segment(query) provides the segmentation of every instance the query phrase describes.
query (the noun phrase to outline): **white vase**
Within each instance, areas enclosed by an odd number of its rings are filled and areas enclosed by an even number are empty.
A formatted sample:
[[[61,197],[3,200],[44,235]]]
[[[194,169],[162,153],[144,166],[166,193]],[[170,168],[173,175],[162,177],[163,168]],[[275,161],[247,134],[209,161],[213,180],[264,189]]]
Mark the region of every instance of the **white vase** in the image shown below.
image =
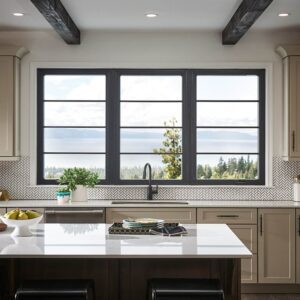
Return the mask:
[[[87,190],[86,186],[81,185],[77,185],[75,191],[72,191],[72,202],[86,202],[88,200],[87,197]]]
[[[298,183],[294,183],[294,201],[299,202],[300,202],[300,183],[296,182]]]

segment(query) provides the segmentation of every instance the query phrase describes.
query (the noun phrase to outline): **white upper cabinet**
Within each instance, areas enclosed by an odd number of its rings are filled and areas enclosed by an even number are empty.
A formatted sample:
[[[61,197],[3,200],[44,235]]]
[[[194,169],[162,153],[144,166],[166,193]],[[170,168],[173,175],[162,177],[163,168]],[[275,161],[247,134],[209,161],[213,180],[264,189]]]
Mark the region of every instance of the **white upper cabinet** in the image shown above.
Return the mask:
[[[20,154],[19,151],[19,117],[19,106],[20,64],[20,60],[27,52],[26,48],[10,46],[0,46],[0,160],[11,160],[18,159]]]
[[[283,152],[283,158],[286,160],[292,160],[299,161],[300,159],[300,88],[300,45],[290,45],[288,46],[281,46],[277,48],[277,52],[280,54],[283,59],[283,64],[284,76],[283,80],[284,86],[284,126],[283,131],[284,135]]]

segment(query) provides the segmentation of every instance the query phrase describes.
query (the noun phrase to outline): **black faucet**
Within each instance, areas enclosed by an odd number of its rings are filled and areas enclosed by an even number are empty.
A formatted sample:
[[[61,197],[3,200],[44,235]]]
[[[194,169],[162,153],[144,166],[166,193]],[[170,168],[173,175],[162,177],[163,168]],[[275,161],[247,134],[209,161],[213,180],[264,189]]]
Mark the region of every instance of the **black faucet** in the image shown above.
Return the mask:
[[[146,163],[144,167],[143,174],[143,179],[146,179],[146,175],[147,167],[149,170],[149,184],[147,194],[147,200],[153,200],[153,195],[158,193],[158,185],[155,186],[157,187],[152,187],[152,169],[150,164],[148,163]]]

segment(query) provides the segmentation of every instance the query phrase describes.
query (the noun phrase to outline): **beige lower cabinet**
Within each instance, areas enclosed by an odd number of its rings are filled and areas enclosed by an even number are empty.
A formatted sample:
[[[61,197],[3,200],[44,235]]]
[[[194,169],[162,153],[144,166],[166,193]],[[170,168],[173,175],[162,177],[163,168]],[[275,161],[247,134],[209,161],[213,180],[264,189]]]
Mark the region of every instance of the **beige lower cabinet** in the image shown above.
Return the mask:
[[[257,209],[249,208],[197,208],[197,223],[216,223],[227,224],[239,238],[248,248],[254,255],[250,258],[246,259],[242,259],[241,264],[241,279],[242,283],[257,283]]]
[[[296,209],[296,283],[300,283],[300,209]]]
[[[295,209],[271,209],[259,209],[258,212],[259,221],[258,238],[258,283],[295,283]]]
[[[107,208],[106,211],[106,223],[120,222],[127,218],[156,218],[165,220],[167,222],[176,222],[184,224],[196,224],[196,208]]]

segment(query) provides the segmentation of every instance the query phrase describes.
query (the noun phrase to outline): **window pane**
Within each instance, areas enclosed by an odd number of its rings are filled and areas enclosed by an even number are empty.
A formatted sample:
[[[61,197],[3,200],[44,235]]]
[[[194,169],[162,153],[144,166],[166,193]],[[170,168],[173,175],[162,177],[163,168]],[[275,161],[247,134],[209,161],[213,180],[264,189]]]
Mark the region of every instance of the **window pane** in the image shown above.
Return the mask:
[[[258,76],[254,75],[232,76],[218,76],[214,75],[206,76],[202,75],[197,77],[197,100],[258,100]]]
[[[165,123],[169,124],[174,122],[171,120],[176,120],[175,126],[181,126],[182,112],[181,107],[181,103],[121,103],[121,126],[165,126]]]
[[[45,143],[44,148],[45,152],[105,152],[105,129],[96,129],[74,128],[67,129],[65,128],[44,128],[44,141]]]
[[[105,179],[105,155],[91,154],[45,154],[44,157],[45,166],[44,171],[44,179],[53,179],[59,178],[65,168],[69,168],[78,167],[86,168],[90,170],[99,174],[101,179]]]
[[[246,126],[258,126],[258,103],[224,103],[216,102],[218,103],[197,102],[197,126],[237,126],[241,127]]]
[[[182,148],[181,144],[182,136],[181,129],[177,128],[167,128],[165,129],[121,129],[121,152],[127,152],[142,153],[146,152],[148,153],[155,152],[160,152],[165,151],[175,153],[182,152]],[[159,150],[162,148],[164,150]]]
[[[44,99],[47,100],[106,100],[106,77],[103,75],[46,75],[44,78]]]
[[[121,76],[121,100],[151,100],[155,101],[160,100],[182,100],[182,76],[130,76]]]
[[[231,153],[235,152],[244,153],[258,152],[258,129],[197,129],[197,152],[227,152]]]
[[[150,163],[152,167],[152,178],[161,180],[164,179],[181,179],[182,161],[182,155],[163,155],[165,156],[157,155],[152,155],[134,154],[132,155],[121,155],[121,164],[120,171],[121,179],[142,179],[144,165],[147,163]]]
[[[87,103],[63,103],[46,102],[44,105],[44,118],[45,126],[105,126],[105,103],[101,102]]]
[[[225,155],[197,155],[197,178],[200,179],[240,179],[253,180],[258,179],[258,155],[245,155],[241,156]]]

